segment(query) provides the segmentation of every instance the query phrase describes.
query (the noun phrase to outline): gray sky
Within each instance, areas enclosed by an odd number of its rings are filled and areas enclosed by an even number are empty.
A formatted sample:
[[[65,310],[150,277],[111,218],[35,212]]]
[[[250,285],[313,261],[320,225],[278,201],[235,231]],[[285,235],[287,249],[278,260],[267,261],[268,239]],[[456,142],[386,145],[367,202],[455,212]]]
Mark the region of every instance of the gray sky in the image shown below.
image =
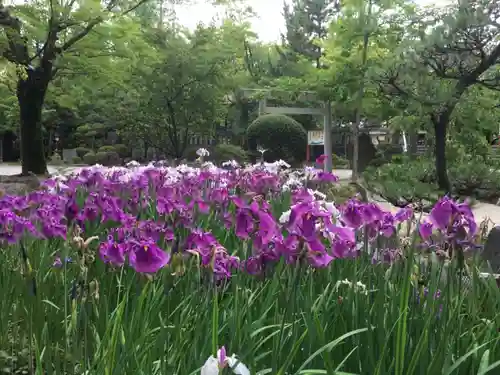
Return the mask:
[[[253,29],[259,36],[261,40],[268,42],[279,40],[280,33],[284,31],[284,22],[282,14],[283,4],[283,0],[247,0],[247,3],[251,5],[257,14],[256,18],[252,20]],[[222,8],[217,8],[207,4],[207,2],[202,0],[193,1],[194,5],[178,7],[176,9],[177,16],[180,22],[185,26],[191,29],[195,28],[199,22],[205,23],[209,23],[222,11]],[[415,0],[420,5],[443,4],[449,3],[452,0]]]

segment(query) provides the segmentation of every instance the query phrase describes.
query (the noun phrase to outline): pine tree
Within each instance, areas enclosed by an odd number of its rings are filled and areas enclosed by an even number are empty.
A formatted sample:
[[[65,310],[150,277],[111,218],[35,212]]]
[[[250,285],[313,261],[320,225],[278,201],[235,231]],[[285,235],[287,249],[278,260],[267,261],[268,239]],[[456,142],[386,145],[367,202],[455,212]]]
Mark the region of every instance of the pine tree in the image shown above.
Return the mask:
[[[317,68],[321,68],[321,59],[323,52],[317,41],[326,37],[328,32],[328,24],[331,19],[339,8],[339,0],[293,0],[291,6],[286,3],[284,5],[284,16],[286,24],[286,35],[282,36],[284,44],[288,46],[293,53],[303,56],[315,63]]]

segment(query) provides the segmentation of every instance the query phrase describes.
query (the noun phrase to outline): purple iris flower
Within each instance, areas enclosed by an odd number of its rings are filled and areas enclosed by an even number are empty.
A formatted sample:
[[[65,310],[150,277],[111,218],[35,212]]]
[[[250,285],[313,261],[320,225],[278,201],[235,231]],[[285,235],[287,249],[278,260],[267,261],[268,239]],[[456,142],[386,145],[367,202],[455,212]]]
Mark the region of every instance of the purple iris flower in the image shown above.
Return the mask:
[[[128,256],[130,265],[136,272],[143,273],[155,273],[168,264],[170,260],[170,254],[161,249],[153,240],[144,240],[133,243],[129,250]]]
[[[125,261],[126,249],[124,243],[118,243],[111,238],[110,238],[105,242],[101,243],[99,247],[99,254],[103,262],[111,264],[111,265],[120,267],[124,265]]]

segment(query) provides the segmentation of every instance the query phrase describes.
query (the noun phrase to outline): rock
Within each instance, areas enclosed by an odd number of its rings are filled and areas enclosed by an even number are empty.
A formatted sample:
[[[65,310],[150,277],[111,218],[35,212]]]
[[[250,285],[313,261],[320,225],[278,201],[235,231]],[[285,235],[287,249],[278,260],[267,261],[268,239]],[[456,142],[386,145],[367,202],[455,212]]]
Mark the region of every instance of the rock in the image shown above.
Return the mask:
[[[0,175],[0,183],[23,183],[33,185],[35,185],[36,183],[37,187],[40,183],[40,179],[34,174],[30,172],[29,173],[28,175]]]
[[[31,173],[27,176],[19,175],[14,175],[0,176],[0,189],[1,195],[23,195],[40,188],[41,184],[39,177]]]
[[[494,273],[500,273],[500,226],[495,226],[490,232],[487,237],[482,254],[483,259],[489,263]]]
[[[0,183],[0,197],[4,195],[24,195],[31,191],[27,185],[23,183]]]

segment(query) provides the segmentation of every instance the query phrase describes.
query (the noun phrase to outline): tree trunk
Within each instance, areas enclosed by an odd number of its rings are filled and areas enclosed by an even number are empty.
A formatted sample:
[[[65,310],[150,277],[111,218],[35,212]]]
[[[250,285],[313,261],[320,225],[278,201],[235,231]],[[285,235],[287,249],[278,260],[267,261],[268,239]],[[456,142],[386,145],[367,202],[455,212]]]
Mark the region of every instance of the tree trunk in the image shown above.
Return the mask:
[[[411,159],[416,159],[418,155],[418,132],[413,129],[411,129],[406,133],[407,135],[407,148],[408,154]]]
[[[359,170],[359,130],[361,122],[361,118],[363,107],[363,100],[365,85],[367,61],[367,55],[369,44],[370,31],[369,28],[371,22],[372,8],[373,5],[372,0],[368,0],[368,8],[366,17],[363,10],[362,16],[363,28],[363,38],[362,61],[362,76],[357,96],[356,111],[356,119],[354,124],[352,133],[353,135],[353,146],[352,169],[352,175],[351,180],[354,184],[357,182]]]
[[[22,170],[22,174],[26,176],[30,172],[38,175],[47,174],[47,165],[44,153],[43,135],[41,119],[42,109],[50,77],[51,72],[46,72],[40,68],[32,69],[27,68],[26,71],[27,75],[26,79],[19,78],[17,86],[17,95],[20,111],[20,139]]]
[[[50,158],[56,153],[57,149],[57,145],[54,146],[56,146],[54,150],[53,148],[54,144],[53,139],[53,130],[49,130],[48,135],[48,157]]]
[[[451,188],[447,172],[446,147],[447,128],[449,120],[450,115],[446,112],[434,117],[432,121],[434,126],[435,136],[435,163],[437,178],[438,185],[439,189],[444,191],[446,195],[451,192]]]

